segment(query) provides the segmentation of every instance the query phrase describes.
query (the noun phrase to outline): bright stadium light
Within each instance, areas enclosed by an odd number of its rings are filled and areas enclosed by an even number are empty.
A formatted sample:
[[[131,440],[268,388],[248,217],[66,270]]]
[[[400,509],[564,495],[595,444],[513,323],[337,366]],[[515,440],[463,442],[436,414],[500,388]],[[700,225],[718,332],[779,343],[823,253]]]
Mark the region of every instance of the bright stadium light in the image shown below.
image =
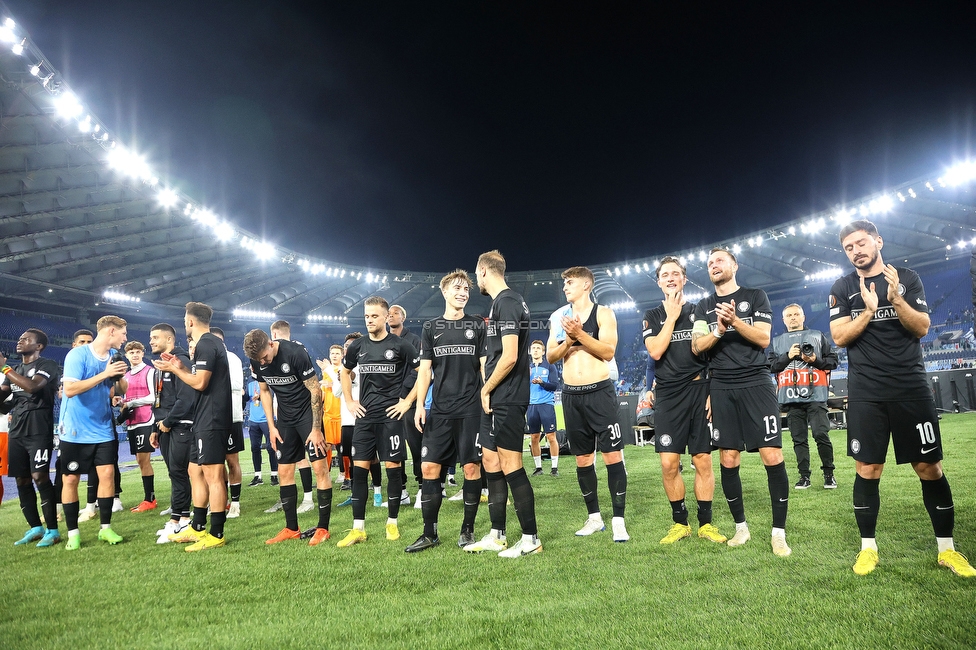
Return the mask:
[[[175,207],[179,200],[179,196],[178,191],[170,188],[163,188],[156,194],[156,201],[165,209],[169,209]]]
[[[41,67],[39,63],[30,67],[29,71],[30,71],[31,75],[35,76],[35,77],[39,76]]]
[[[796,233],[796,229],[794,226],[790,226],[787,231],[789,235],[795,235]]]
[[[243,308],[235,308],[232,313],[235,318],[250,320],[273,320],[277,318],[276,313],[271,311],[254,310]]]
[[[732,246],[733,253],[737,255],[741,253],[742,249],[742,247],[737,243]]]
[[[13,43],[18,41],[17,37],[10,26],[5,25],[2,27],[0,27],[0,41],[8,43]]]
[[[843,268],[832,266],[825,269],[809,274],[805,275],[805,281],[810,282],[817,282],[829,280],[833,280],[843,275]]]
[[[11,49],[12,53],[18,56],[22,55],[24,50],[24,44],[27,40],[25,38],[24,41],[14,44]]]
[[[5,27],[11,30],[12,30],[16,27],[16,23],[15,22],[12,18],[8,17],[7,16],[4,23]]]
[[[69,91],[61,94],[54,98],[54,103],[55,109],[60,116],[68,119],[76,117],[83,112],[84,108],[80,103],[75,95]]]
[[[103,298],[108,301],[116,303],[137,303],[142,300],[138,297],[131,296],[121,292],[110,290],[105,290],[103,293]]]
[[[233,226],[225,221],[221,221],[214,225],[213,228],[214,233],[218,240],[222,242],[228,242],[232,241],[236,238],[237,234]]]
[[[632,301],[623,301],[611,303],[608,306],[614,311],[619,311],[634,310],[636,307],[636,302]]]
[[[946,184],[953,187],[973,181],[976,177],[976,161],[965,161],[957,164],[946,170],[944,177]]]

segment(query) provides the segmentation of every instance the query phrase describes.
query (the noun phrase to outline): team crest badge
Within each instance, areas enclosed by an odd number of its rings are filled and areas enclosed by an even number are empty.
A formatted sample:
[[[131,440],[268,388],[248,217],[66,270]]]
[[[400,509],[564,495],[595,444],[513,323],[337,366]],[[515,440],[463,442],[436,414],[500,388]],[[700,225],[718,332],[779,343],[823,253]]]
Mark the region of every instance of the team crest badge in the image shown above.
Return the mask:
[[[394,353],[392,349],[389,349],[385,351],[384,356],[387,360],[392,360],[394,357]]]
[[[711,435],[712,439],[716,441],[718,441],[720,436],[720,431],[716,428],[712,428]]]
[[[828,307],[831,308],[835,307],[837,303],[836,297],[832,294],[831,294],[828,299]]]
[[[32,368],[28,371],[27,376],[29,378],[33,378],[35,374],[35,370],[36,369]]]
[[[282,454],[281,450],[276,450],[276,458],[280,461]]]
[[[350,456],[353,457],[355,456],[356,452],[356,450],[354,446],[351,446],[350,451]]]
[[[857,453],[860,451],[861,447],[859,440],[853,438],[850,442],[850,448],[853,453]]]
[[[693,322],[695,321],[695,315],[693,312],[688,315],[690,321]]]
[[[660,442],[663,447],[667,447],[671,445],[672,439],[670,435],[665,434],[660,437]]]
[[[897,291],[899,296],[904,296],[906,292],[906,288],[904,284],[900,283],[899,283]]]
[[[67,464],[67,467],[68,471],[73,472],[77,471],[79,468],[79,463],[76,461],[72,461]]]
[[[464,334],[465,338],[470,339],[468,340],[473,339],[475,335],[474,331],[470,329],[466,329]]]
[[[743,313],[747,313],[752,305],[747,301],[743,301],[737,305],[737,310]]]
[[[423,446],[421,452],[421,456],[425,458],[428,454],[428,448],[427,446]]]
[[[287,373],[290,371],[290,365],[287,363],[282,363],[281,368],[282,372]]]

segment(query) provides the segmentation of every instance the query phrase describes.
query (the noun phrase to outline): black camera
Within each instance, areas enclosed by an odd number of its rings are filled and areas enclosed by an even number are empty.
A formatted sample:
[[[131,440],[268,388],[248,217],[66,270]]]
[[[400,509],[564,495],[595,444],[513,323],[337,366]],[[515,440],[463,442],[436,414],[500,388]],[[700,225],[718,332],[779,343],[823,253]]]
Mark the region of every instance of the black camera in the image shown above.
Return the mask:
[[[128,365],[128,361],[124,354],[120,351],[114,354],[111,359],[111,363],[123,362]],[[117,376],[110,377],[114,381],[121,379],[124,375],[124,373]]]
[[[802,342],[800,348],[801,356],[811,356],[815,354],[815,349],[813,344],[809,342]]]

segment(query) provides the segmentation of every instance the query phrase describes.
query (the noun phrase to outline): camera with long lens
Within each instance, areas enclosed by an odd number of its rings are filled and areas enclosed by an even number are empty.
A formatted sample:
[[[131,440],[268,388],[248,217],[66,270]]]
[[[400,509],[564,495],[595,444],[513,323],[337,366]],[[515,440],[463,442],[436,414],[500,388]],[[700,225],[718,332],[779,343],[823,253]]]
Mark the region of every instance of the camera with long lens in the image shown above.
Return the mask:
[[[800,346],[800,351],[802,356],[811,356],[815,354],[815,349],[813,344],[809,342],[803,342]]]

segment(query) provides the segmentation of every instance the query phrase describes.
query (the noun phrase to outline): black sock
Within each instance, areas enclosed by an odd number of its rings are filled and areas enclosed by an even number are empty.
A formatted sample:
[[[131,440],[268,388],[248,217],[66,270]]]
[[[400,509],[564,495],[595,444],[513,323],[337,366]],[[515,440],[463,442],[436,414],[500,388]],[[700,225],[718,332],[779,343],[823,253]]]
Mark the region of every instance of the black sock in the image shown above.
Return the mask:
[[[370,465],[369,472],[371,476],[372,480],[372,485],[374,488],[382,486],[382,472],[381,467],[379,463],[374,463]]]
[[[512,495],[514,507],[521,526],[523,535],[537,535],[537,526],[534,505],[534,493],[524,468],[520,468],[505,477],[509,485]]]
[[[952,538],[954,526],[954,505],[950,486],[944,475],[938,479],[934,480],[921,480],[923,501],[931,519],[936,538]]]
[[[319,517],[318,528],[328,529],[330,524],[331,511],[333,492],[331,487],[326,489],[318,489],[317,494],[319,513]]]
[[[421,497],[422,513],[424,525],[424,535],[431,538],[437,538],[437,525],[439,513],[442,502],[442,494],[440,486],[440,481],[437,479],[424,479],[422,486],[422,493]]]
[[[774,466],[765,466],[772,509],[772,528],[785,529],[787,520],[789,491],[789,481],[785,461]]]
[[[41,521],[37,506],[37,495],[34,488],[33,483],[25,483],[27,484],[17,486],[21,510],[29,526],[32,528],[41,526]]]
[[[408,485],[408,478],[405,466],[405,462],[401,466],[401,484],[405,489]]]
[[[205,530],[207,519],[207,510],[206,506],[198,507],[193,505],[193,513],[191,525],[193,529],[198,532]]]
[[[624,517],[625,511],[627,483],[627,475],[622,461],[617,463],[611,464],[606,466],[608,478],[608,486],[611,494],[612,514],[613,517]]]
[[[600,511],[597,490],[597,477],[594,465],[584,467],[577,467],[577,478],[586,507],[589,514],[598,514]]]
[[[742,489],[738,466],[732,468],[728,468],[721,466],[721,484],[732,516],[735,523],[743,523],[746,521],[742,496]]]
[[[353,513],[353,520],[364,520],[365,518],[367,491],[367,478],[371,470],[354,465],[352,469],[352,501],[351,505]]]
[[[481,472],[481,489],[483,490],[488,488],[488,476],[486,471],[482,465]]]
[[[142,481],[144,489],[144,501],[155,501],[154,480],[154,474],[149,476],[143,476]]]
[[[293,484],[291,485],[280,485],[279,488],[280,499],[282,504],[282,509],[285,515],[286,524],[286,528],[295,531],[299,530],[297,514],[297,486]]]
[[[57,519],[57,512],[54,487],[49,478],[42,483],[38,485],[38,491],[40,496],[41,508],[48,530],[57,530],[58,526]]]
[[[312,471],[310,467],[308,467],[299,469],[300,477],[303,489],[303,493],[307,494],[312,491]]]
[[[400,500],[402,489],[402,476],[401,467],[387,468],[388,487],[388,518],[397,519],[400,507]]]
[[[210,519],[210,535],[219,539],[223,538],[224,534],[224,526],[226,519],[226,511],[222,511],[218,512],[212,512]]]
[[[114,502],[114,497],[98,497],[97,500],[99,511],[100,523],[103,525],[109,525],[111,522],[113,502]]]
[[[712,523],[712,501],[704,501],[700,500],[697,502],[698,506],[698,511],[697,515],[698,517],[699,527]]]
[[[488,505],[491,524],[491,528],[500,531],[504,534],[506,525],[508,493],[508,486],[503,473],[499,472],[487,472],[483,475],[487,478],[489,497]]]
[[[62,506],[66,527],[69,531],[78,529],[78,521],[80,509],[80,504],[76,500],[75,502],[69,503],[62,502]]]
[[[115,490],[114,497],[118,497],[122,494],[121,479],[121,472],[117,461],[114,467],[114,480]]]
[[[880,479],[866,479],[856,474],[854,481],[853,492],[854,513],[861,538],[875,538],[878,515],[880,507],[880,494],[879,489]]]
[[[97,502],[98,475],[95,471],[88,475],[87,497],[86,502],[88,504],[93,504]]]
[[[473,533],[476,518],[480,503],[480,497],[482,480],[480,479],[465,479],[462,489],[464,508],[463,519],[461,530],[463,532]]]
[[[682,498],[681,500],[670,501],[672,509],[672,518],[674,523],[688,525],[688,511],[685,504],[685,502]]]
[[[235,484],[230,484],[229,488],[229,492],[231,497],[231,502],[239,502],[241,494],[242,489],[242,485],[239,483]]]

